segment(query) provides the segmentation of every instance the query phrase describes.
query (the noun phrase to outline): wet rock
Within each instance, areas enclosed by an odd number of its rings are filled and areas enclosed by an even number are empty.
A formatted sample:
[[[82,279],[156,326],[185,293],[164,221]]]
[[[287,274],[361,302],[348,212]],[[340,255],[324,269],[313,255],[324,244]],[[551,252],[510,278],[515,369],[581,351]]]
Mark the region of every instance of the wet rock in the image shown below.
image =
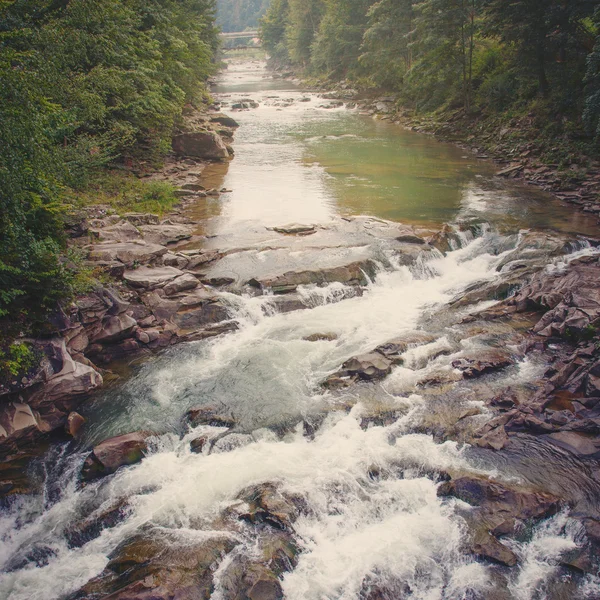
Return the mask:
[[[395,238],[397,242],[412,244],[422,245],[427,244],[425,240],[415,234],[407,233],[408,234],[403,234]]]
[[[69,526],[65,534],[68,544],[70,548],[79,548],[100,535],[103,530],[114,527],[124,518],[127,512],[128,503],[126,499],[121,499],[112,503],[108,506],[95,511],[88,515],[83,519]]]
[[[378,352],[370,353],[353,357],[347,361],[342,366],[342,371],[346,372],[351,376],[357,376],[361,379],[366,380],[371,380],[382,379],[391,373],[392,362],[387,358]]]
[[[338,335],[334,333],[315,333],[308,336],[301,338],[305,341],[313,342],[322,341],[333,341],[338,339]]]
[[[185,419],[192,427],[197,427],[200,425],[209,425],[219,427],[226,427],[230,428],[235,427],[236,422],[233,416],[225,411],[213,406],[202,406],[189,409],[186,414]]]
[[[490,533],[486,531],[478,531],[472,538],[470,542],[470,549],[473,554],[500,564],[510,567],[515,566],[518,561],[517,555]]]
[[[580,457],[589,457],[600,458],[600,440],[591,439],[587,436],[578,433],[566,431],[560,431],[543,436],[555,445],[567,451]]]
[[[483,375],[501,370],[513,364],[514,361],[508,353],[499,350],[492,349],[488,350],[481,350],[476,357],[466,357],[458,359],[452,362],[452,367],[461,371],[465,378],[475,378]]]
[[[174,267],[164,267],[143,267],[125,272],[123,277],[126,282],[133,287],[138,288],[142,288],[150,290],[159,287],[171,281],[184,275],[182,271]]]
[[[385,343],[377,347],[375,351],[383,355],[395,364],[402,364],[401,355],[411,348],[416,347],[430,343],[437,339],[433,335],[423,332],[416,331],[404,334]]]
[[[174,136],[172,143],[173,149],[177,154],[197,158],[213,160],[220,160],[230,157],[222,138],[215,132],[205,131],[207,132],[192,132],[184,133]]]
[[[293,524],[302,512],[306,510],[306,504],[302,497],[281,493],[273,483],[266,483],[243,490],[237,498],[247,504],[248,510],[239,514],[239,518],[253,524],[264,523],[281,530],[293,530]]]
[[[561,506],[557,497],[545,493],[511,488],[507,484],[480,477],[465,476],[442,483],[438,488],[438,496],[453,496],[474,507],[462,513],[469,527],[469,551],[484,558],[509,566],[514,566],[518,560],[515,554],[498,540],[498,536],[515,534],[526,522],[547,518],[557,513]]]
[[[152,244],[142,241],[124,243],[114,242],[109,242],[95,245],[91,247],[88,256],[89,260],[107,262],[118,261],[130,267],[136,264],[147,264],[155,261],[166,253],[167,249],[163,246],[156,244]]]
[[[377,268],[373,261],[368,260],[363,262],[356,262],[345,266],[313,271],[288,272],[280,276],[264,280],[251,280],[247,283],[262,290],[270,290],[276,294],[285,294],[293,292],[301,285],[315,284],[321,286],[335,282],[339,282],[351,286],[363,286],[368,285],[369,277],[374,278]]]
[[[461,240],[458,233],[448,225],[444,225],[441,231],[428,238],[427,243],[444,254],[457,249],[461,247]]]
[[[79,438],[79,433],[84,424],[85,424],[86,420],[83,416],[76,412],[72,412],[67,416],[67,421],[65,426],[65,430],[68,435],[74,438]]]
[[[194,453],[201,454],[206,446],[209,440],[208,436],[202,436],[192,440],[190,443],[190,450]]]
[[[147,440],[152,434],[148,432],[140,431],[107,439],[96,446],[85,460],[81,474],[83,479],[88,481],[114,473],[122,466],[134,464],[141,461],[148,449]]]
[[[188,273],[180,276],[166,284],[163,288],[164,293],[168,296],[171,296],[178,293],[194,289],[198,287],[199,283],[198,279],[193,275]]]
[[[201,542],[187,540],[183,542],[179,539],[151,532],[145,535],[141,535],[121,545],[109,556],[110,560],[105,570],[97,577],[89,582],[74,596],[72,600],[86,600],[90,598],[109,598],[113,600],[208,600],[213,590],[213,573],[223,557],[233,549],[237,543],[231,536],[217,536]]]

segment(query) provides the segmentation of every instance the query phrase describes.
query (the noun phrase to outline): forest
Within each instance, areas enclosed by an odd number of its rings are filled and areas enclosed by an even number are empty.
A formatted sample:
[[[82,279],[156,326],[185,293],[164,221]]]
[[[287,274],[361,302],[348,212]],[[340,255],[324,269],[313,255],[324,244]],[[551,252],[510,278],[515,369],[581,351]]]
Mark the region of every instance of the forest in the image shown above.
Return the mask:
[[[57,300],[70,297],[82,284],[76,256],[65,252],[65,221],[81,191],[89,190],[107,165],[129,168],[145,163],[158,164],[170,148],[173,127],[181,117],[184,104],[201,102],[206,89],[205,82],[215,68],[213,57],[218,44],[214,0],[0,0],[0,224],[0,332],[4,340],[43,325],[48,311],[55,307]],[[170,191],[138,184],[135,191],[159,199]]]
[[[270,4],[270,0],[217,0],[217,23],[224,32],[237,32],[246,30],[248,28],[253,29],[257,27],[260,18],[264,15]]]
[[[402,105],[420,113],[460,110],[467,114],[506,118],[529,114],[536,130],[549,138],[566,133],[574,141],[600,141],[600,6],[594,0],[370,0],[274,0],[261,22],[262,40],[275,66],[288,67],[321,81],[348,79],[359,88],[378,88],[396,93]]]

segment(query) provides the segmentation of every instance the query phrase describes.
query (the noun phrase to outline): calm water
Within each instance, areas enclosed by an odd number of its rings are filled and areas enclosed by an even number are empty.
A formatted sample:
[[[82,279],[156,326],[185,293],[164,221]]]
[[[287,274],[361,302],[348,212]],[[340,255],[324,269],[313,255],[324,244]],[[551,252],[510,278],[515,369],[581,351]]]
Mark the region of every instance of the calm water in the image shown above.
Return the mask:
[[[229,250],[229,254],[211,267],[208,276],[231,276],[240,284],[252,277],[345,264],[370,257],[381,266],[376,278],[359,297],[340,284],[301,287],[299,294],[313,309],[284,314],[276,312],[272,297],[220,292],[240,328],[236,333],[173,348],[134,370],[131,377],[88,403],[85,442],[78,448],[59,447],[45,462],[47,481],[42,495],[20,499],[0,516],[0,598],[14,600],[62,600],[103,571],[115,549],[141,531],[184,545],[233,533],[241,555],[254,556],[257,538],[252,530],[223,516],[246,487],[272,481],[281,490],[302,496],[310,510],[294,526],[300,552],[296,568],[281,579],[285,600],[359,600],[364,583],[375,580],[388,587],[409,584],[414,600],[555,600],[599,598],[598,578],[564,578],[559,558],[577,545],[578,528],[566,512],[532,528],[523,540],[509,542],[520,563],[507,573],[461,552],[466,535],[458,501],[437,498],[435,473],[489,474],[528,486],[551,482],[552,489],[570,495],[577,509],[588,510],[598,496],[598,485],[578,462],[537,442],[515,444],[509,454],[474,453],[466,446],[429,431],[450,431],[467,408],[480,411],[473,428],[491,417],[484,400],[508,385],[532,393],[546,368],[534,360],[521,360],[501,374],[476,383],[460,382],[429,394],[425,381],[453,375],[452,360],[496,345],[512,347],[519,339],[509,324],[463,325],[463,317],[494,302],[455,307],[452,302],[474,286],[503,282],[512,261],[541,260],[543,265],[566,259],[550,257],[554,235],[532,242],[521,229],[541,227],[567,232],[594,232],[586,220],[544,194],[512,187],[494,177],[494,168],[455,148],[345,109],[317,108],[326,101],[304,93],[266,75],[260,63],[232,65],[214,91],[226,103],[248,96],[260,102],[259,108],[234,114],[241,126],[236,135],[236,158],[229,164],[210,167],[203,175],[203,185],[233,189],[218,199],[206,199],[190,210],[202,218],[203,246]],[[337,395],[326,391],[319,384],[348,358],[415,329],[427,329],[435,341],[406,352],[403,363],[381,385],[356,387]],[[81,488],[76,477],[89,445],[112,435],[142,428],[158,433],[150,454],[139,464]],[[427,231],[448,223],[480,223],[476,236],[459,231],[460,247],[444,256],[436,253],[408,268],[400,263],[394,241],[399,221]],[[74,522],[125,500],[128,504],[127,517],[80,548],[69,547],[66,534]],[[208,404],[235,416],[238,426],[233,435],[211,426],[187,427],[181,419],[188,407]],[[317,233],[301,238],[279,235],[268,228],[293,222],[317,225]],[[215,566],[212,600],[231,600],[226,591],[229,559]],[[189,442],[203,434],[215,442],[211,453],[193,454]],[[397,419],[361,428],[362,417],[396,410]],[[303,434],[302,419],[322,423],[312,439]],[[335,334],[330,341],[309,342],[304,337],[323,332]],[[574,246],[580,254],[593,251],[581,243]]]

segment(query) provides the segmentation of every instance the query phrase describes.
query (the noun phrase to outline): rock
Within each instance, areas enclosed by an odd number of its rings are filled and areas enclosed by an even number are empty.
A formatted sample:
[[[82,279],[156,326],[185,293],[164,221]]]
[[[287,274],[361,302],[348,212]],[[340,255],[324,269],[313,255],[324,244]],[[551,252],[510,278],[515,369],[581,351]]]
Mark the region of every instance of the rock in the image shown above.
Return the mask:
[[[186,183],[181,186],[182,189],[186,190],[190,190],[196,192],[205,191],[206,189],[205,187],[199,184],[190,183]]]
[[[169,282],[184,275],[182,271],[174,267],[162,266],[164,267],[143,267],[133,270],[129,270],[124,273],[124,280],[133,287],[138,288],[142,288],[150,290],[160,287]]]
[[[82,520],[70,525],[65,533],[68,544],[70,548],[77,548],[81,547],[90,541],[97,538],[101,534],[103,530],[115,527],[125,517],[127,510],[127,499],[118,499],[107,507],[95,511],[88,515]]]
[[[148,432],[141,431],[110,438],[97,445],[86,459],[83,466],[81,474],[83,479],[88,481],[114,473],[119,467],[134,464],[141,461],[148,449],[147,440],[152,434]]]
[[[124,339],[128,337],[133,333],[133,329],[137,326],[137,322],[131,317],[125,314],[108,316],[103,319],[100,331],[92,338],[92,342],[99,343],[113,343]]]
[[[198,287],[199,283],[198,279],[193,275],[189,273],[186,273],[174,279],[165,285],[163,288],[164,293],[169,296]]]
[[[506,353],[502,351],[493,349],[485,350],[479,352],[476,357],[467,357],[458,359],[452,362],[452,367],[461,371],[465,378],[474,378],[503,369],[513,364],[513,359]]]
[[[310,235],[316,233],[316,228],[310,225],[293,224],[279,227],[273,227],[272,230],[278,233],[290,235],[294,235],[303,236]]]
[[[217,251],[198,251],[189,257],[189,260],[186,268],[191,271],[195,271],[199,269],[199,268],[204,269],[207,264],[214,262],[222,257],[221,253]]]
[[[313,342],[320,341],[333,341],[338,339],[338,335],[334,333],[317,333],[301,338],[305,341]]]
[[[156,244],[150,244],[142,241],[122,243],[116,242],[109,242],[92,246],[88,255],[89,260],[106,262],[115,261],[119,261],[130,267],[136,264],[146,264],[155,261],[166,253],[167,249],[163,246]]]
[[[346,372],[351,376],[357,376],[361,379],[366,380],[373,380],[382,379],[391,373],[392,366],[392,362],[387,358],[378,352],[370,353],[353,357],[347,361],[342,366],[342,371]]]
[[[148,213],[137,213],[133,212],[131,213],[125,213],[122,217],[131,223],[136,226],[149,225],[159,225],[159,216],[154,214]]]
[[[141,226],[140,229],[146,241],[150,243],[164,245],[176,243],[191,238],[194,231],[194,227],[190,225],[176,224],[161,224],[159,225],[149,225]]]
[[[218,427],[226,427],[231,428],[235,427],[236,422],[233,416],[213,406],[204,406],[200,407],[195,407],[188,410],[185,417],[186,421],[193,427],[197,427],[201,425],[208,425]]]
[[[239,124],[233,118],[221,113],[217,114],[211,115],[210,120],[213,123],[217,123],[222,125],[226,127],[234,128],[238,128]]]
[[[422,245],[426,244],[426,241],[422,238],[414,234],[404,234],[395,238],[397,242],[413,244]]]
[[[212,278],[202,279],[201,281],[203,284],[215,287],[221,287],[230,285],[235,283],[237,281],[233,278],[223,277]]]
[[[78,593],[73,596],[73,600],[86,600],[92,598],[109,598],[113,600],[207,600],[213,591],[213,572],[226,554],[230,552],[238,543],[233,536],[219,535],[200,541],[187,541],[182,544],[181,539],[156,532],[149,534],[141,534],[120,545],[109,557],[110,561],[103,572],[97,577],[86,584]]]
[[[244,490],[239,494],[238,499],[242,500],[248,505],[248,511],[240,513],[239,518],[254,524],[265,523],[277,529],[286,530],[293,530],[293,524],[305,509],[305,502],[301,497],[281,493],[273,483],[265,483]]]
[[[383,344],[377,347],[375,351],[383,355],[395,364],[402,364],[401,355],[411,348],[430,343],[437,339],[433,335],[418,331],[406,333]]]
[[[509,567],[515,566],[518,561],[517,556],[506,546],[490,533],[486,531],[481,531],[472,537],[469,545],[472,553],[478,556]]]
[[[189,258],[184,256],[180,254],[175,254],[168,252],[163,257],[163,266],[171,266],[182,270],[186,268],[189,262]]]
[[[260,281],[254,279],[247,282],[249,286],[257,287],[263,290],[270,290],[276,294],[284,294],[296,291],[298,286],[303,285],[315,284],[321,286],[335,282],[339,282],[351,286],[367,286],[370,277],[374,277],[377,267],[373,261],[368,260],[363,262],[357,262],[344,266],[312,271],[288,272],[280,276]]]
[[[497,172],[496,175],[499,176],[507,177],[515,174],[523,170],[523,165],[514,165],[505,168]]]
[[[120,223],[100,229],[91,229],[90,232],[91,236],[102,242],[109,241],[125,243],[137,240],[141,240],[142,236],[139,230],[132,224],[128,221],[121,221]]]
[[[67,422],[65,426],[65,430],[68,435],[74,438],[79,438],[79,432],[87,420],[77,412],[71,412],[67,418]]]
[[[463,513],[469,528],[469,548],[472,553],[507,566],[514,566],[518,559],[510,549],[498,541],[497,536],[515,534],[527,521],[543,519],[556,514],[560,508],[559,499],[546,493],[514,489],[503,483],[480,477],[465,476],[442,483],[438,488],[438,496],[453,496],[474,507]]]
[[[574,432],[564,431],[553,433],[543,436],[549,441],[559,447],[578,456],[600,457],[600,441],[594,443],[590,438]]]
[[[172,142],[174,151],[180,155],[212,160],[218,160],[228,158],[229,154],[223,141],[217,133],[207,131],[205,132],[192,132],[184,133],[174,136]]]

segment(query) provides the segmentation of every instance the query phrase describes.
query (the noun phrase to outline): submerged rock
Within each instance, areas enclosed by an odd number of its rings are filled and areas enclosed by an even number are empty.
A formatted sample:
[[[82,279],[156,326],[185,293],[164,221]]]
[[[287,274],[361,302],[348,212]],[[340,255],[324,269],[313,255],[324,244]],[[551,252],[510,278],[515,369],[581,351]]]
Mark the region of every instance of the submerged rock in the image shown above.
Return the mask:
[[[214,406],[202,406],[189,409],[186,414],[185,419],[192,427],[196,427],[200,425],[209,425],[219,427],[226,427],[230,428],[235,427],[236,422],[232,415]]]

